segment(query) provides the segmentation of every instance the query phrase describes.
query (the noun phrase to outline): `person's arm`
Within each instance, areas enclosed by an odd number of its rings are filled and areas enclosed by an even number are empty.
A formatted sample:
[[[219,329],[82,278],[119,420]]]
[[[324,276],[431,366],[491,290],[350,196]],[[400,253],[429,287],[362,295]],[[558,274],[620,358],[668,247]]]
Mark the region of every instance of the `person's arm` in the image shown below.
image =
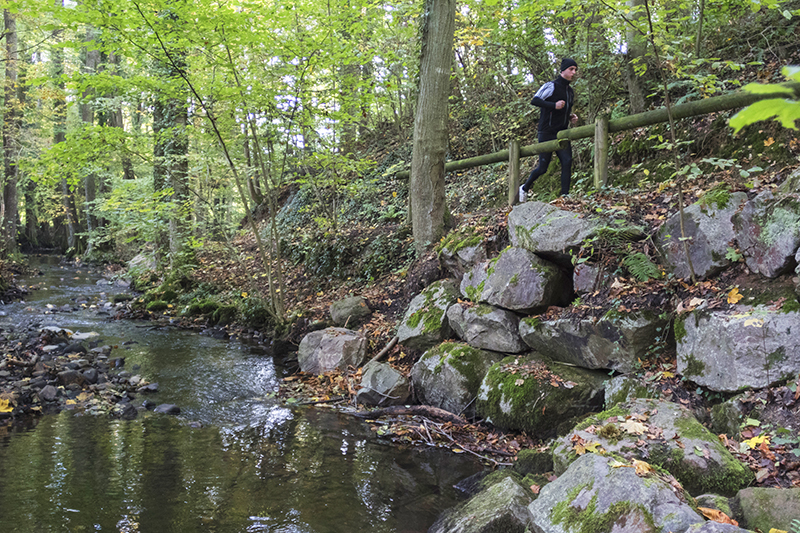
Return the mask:
[[[552,95],[554,91],[554,86],[553,82],[548,82],[540,87],[534,96],[531,102],[534,106],[551,109],[557,109],[556,103],[545,100]]]

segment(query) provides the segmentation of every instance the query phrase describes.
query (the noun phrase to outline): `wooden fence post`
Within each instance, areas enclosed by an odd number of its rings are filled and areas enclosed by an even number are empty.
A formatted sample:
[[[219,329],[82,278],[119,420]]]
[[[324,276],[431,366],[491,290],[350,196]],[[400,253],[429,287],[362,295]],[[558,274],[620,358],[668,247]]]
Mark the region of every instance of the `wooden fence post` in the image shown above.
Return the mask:
[[[601,115],[597,117],[595,124],[594,143],[594,186],[597,191],[600,187],[606,185],[608,180],[608,134],[609,120],[607,115]]]
[[[508,205],[512,206],[518,201],[517,194],[519,185],[520,165],[520,148],[518,140],[511,140],[509,144],[509,172],[508,181],[509,185],[508,198]]]

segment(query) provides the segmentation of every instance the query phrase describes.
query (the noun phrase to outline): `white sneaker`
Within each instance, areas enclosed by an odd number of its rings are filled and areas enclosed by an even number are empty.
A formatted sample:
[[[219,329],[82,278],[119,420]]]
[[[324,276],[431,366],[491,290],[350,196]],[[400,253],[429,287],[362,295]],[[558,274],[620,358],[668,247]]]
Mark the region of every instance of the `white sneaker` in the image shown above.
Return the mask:
[[[528,194],[521,185],[519,188],[519,202],[522,203],[526,202]]]

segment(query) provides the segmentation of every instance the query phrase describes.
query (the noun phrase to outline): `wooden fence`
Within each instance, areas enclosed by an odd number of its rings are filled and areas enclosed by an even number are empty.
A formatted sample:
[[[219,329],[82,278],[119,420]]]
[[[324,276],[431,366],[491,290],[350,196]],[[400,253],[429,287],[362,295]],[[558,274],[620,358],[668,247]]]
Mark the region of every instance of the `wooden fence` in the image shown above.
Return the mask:
[[[606,115],[597,117],[596,123],[560,131],[556,140],[519,147],[519,141],[514,140],[509,143],[509,149],[461,160],[448,162],[445,166],[446,173],[505,161],[509,163],[509,184],[508,199],[509,205],[513,205],[517,200],[520,170],[520,159],[545,152],[552,152],[564,146],[568,141],[593,137],[595,142],[594,171],[594,183],[596,188],[606,184],[608,179],[608,156],[609,134],[651,125],[668,122],[669,117],[666,107],[610,121]],[[679,105],[671,106],[673,119],[680,119],[744,107],[760,100],[784,96],[787,88],[793,91],[795,96],[800,98],[800,83],[792,82],[783,84],[775,92],[755,93],[741,91]],[[409,179],[410,170],[402,170],[395,175],[399,179]]]

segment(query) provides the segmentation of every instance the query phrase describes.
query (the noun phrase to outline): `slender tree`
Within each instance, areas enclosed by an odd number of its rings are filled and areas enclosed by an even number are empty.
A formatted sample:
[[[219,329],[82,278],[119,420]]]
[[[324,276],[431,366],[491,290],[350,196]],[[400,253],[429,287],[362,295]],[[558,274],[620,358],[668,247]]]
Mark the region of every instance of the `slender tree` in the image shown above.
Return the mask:
[[[3,12],[6,46],[6,54],[4,96],[5,102],[3,128],[4,178],[2,212],[2,250],[5,255],[13,253],[16,249],[17,220],[18,216],[18,193],[17,195],[19,140],[21,117],[21,108],[19,94],[21,86],[18,76],[19,57],[17,33],[15,16],[6,8]]]

